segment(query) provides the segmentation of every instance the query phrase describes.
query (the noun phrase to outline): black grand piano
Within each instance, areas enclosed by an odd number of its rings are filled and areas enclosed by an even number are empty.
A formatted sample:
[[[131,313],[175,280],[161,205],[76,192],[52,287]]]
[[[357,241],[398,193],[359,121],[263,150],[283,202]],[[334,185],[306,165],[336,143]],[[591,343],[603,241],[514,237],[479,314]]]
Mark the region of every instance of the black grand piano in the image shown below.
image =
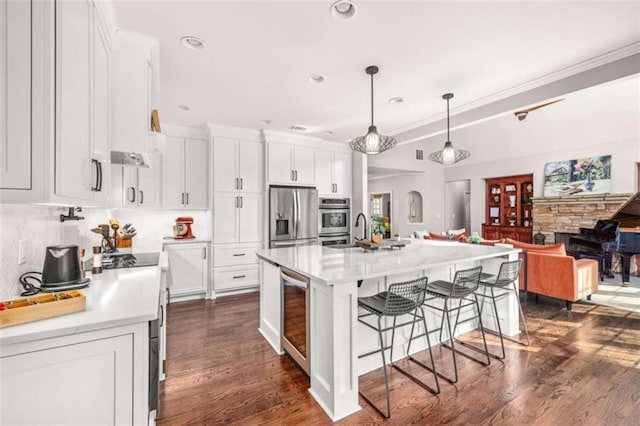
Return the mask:
[[[587,228],[580,228],[580,233],[570,237],[567,246],[567,253],[577,258],[592,258],[599,261],[600,279],[605,275],[612,279],[614,276],[611,266],[613,253],[620,255],[622,264],[622,281],[624,286],[629,284],[631,258],[635,255],[640,255],[640,191],[634,195],[608,220],[598,220],[593,229]]]

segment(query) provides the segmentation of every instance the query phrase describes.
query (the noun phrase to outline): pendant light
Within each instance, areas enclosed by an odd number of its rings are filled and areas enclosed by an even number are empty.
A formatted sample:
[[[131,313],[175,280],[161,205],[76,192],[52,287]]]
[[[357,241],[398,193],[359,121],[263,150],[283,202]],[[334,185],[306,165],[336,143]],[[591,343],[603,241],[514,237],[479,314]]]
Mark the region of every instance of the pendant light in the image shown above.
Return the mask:
[[[394,147],[397,143],[396,139],[392,137],[379,134],[374,124],[373,109],[373,75],[379,71],[378,67],[373,65],[366,68],[366,73],[371,76],[371,124],[366,135],[353,139],[350,143],[351,149],[365,154],[372,155],[378,154]]]
[[[433,161],[446,165],[454,164],[467,158],[470,156],[470,152],[465,150],[459,150],[454,148],[452,143],[450,140],[450,125],[449,104],[449,100],[455,96],[451,93],[447,93],[441,97],[447,101],[447,141],[446,141],[443,149],[429,154],[428,158]]]

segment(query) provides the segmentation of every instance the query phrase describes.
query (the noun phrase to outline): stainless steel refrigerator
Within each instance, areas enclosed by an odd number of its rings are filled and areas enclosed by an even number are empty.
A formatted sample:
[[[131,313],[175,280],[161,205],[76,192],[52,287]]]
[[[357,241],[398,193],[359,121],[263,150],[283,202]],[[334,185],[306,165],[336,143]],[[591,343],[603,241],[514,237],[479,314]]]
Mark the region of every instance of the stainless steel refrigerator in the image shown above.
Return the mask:
[[[318,243],[318,191],[314,188],[279,186],[271,186],[269,190],[269,204],[270,214],[269,219],[270,239],[269,248],[288,247],[299,245],[312,245]]]

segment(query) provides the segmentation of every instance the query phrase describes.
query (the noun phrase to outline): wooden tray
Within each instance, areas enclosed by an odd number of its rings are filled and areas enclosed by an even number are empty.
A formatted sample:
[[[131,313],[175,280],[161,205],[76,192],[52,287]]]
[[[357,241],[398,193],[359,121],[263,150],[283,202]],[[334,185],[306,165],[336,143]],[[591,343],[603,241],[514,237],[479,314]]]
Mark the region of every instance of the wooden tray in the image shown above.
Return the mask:
[[[6,327],[81,311],[86,310],[86,296],[81,292],[77,290],[71,290],[54,293],[45,293],[23,298],[0,302],[4,305],[6,309],[0,311],[0,328]]]

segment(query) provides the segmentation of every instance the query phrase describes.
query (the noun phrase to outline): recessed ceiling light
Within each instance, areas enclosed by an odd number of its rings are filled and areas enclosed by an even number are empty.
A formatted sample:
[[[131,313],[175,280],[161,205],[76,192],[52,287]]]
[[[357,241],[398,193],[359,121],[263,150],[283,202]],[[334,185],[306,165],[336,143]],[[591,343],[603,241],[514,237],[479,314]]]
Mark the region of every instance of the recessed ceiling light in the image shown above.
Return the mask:
[[[389,102],[395,104],[403,103],[404,101],[405,100],[401,97],[393,97],[389,99]]]
[[[289,129],[293,130],[303,132],[307,131],[307,128],[303,126],[297,125],[293,125],[289,127],[291,128]]]
[[[186,105],[181,105],[183,104],[177,106],[177,108],[178,108],[185,111],[189,111],[190,109],[190,107]]]
[[[268,120],[264,119],[266,120],[262,120],[261,119],[260,124],[265,125],[270,125],[272,121],[270,120]]]
[[[323,134],[326,135],[331,135],[334,133],[331,131],[324,131]]]
[[[309,76],[308,79],[310,82],[317,83],[321,83],[325,81],[325,77],[321,75],[314,74],[314,75]]]
[[[350,0],[338,0],[332,4],[330,9],[330,13],[335,19],[340,20],[347,20],[353,18],[355,15],[357,10],[356,6],[354,2]]]
[[[183,46],[189,49],[194,50],[203,50],[206,48],[206,44],[203,40],[198,37],[192,36],[185,36],[181,38],[181,42]]]

